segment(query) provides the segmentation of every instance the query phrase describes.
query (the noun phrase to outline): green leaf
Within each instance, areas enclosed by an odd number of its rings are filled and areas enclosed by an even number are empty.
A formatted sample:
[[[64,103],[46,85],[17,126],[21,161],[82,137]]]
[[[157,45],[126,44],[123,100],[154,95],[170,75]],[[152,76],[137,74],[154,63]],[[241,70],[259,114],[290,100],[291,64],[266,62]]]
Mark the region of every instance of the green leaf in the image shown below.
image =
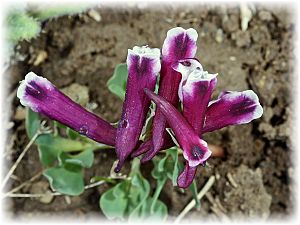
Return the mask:
[[[170,178],[172,181],[174,186],[178,185],[177,184],[177,178],[179,173],[180,167],[180,163],[178,160],[178,151],[176,147],[166,150],[166,155],[162,158],[157,157],[153,158],[154,168],[152,171],[152,175],[156,180],[162,179],[166,177]]]
[[[66,132],[69,138],[74,140],[78,138],[78,137],[82,137],[79,133],[68,127],[66,128]]]
[[[52,164],[58,157],[62,152],[72,152],[81,151],[87,149],[91,149],[92,144],[77,141],[64,138],[50,134],[46,134],[39,136],[36,141],[36,143],[38,146],[39,156],[41,161],[43,165],[48,166]],[[85,160],[86,163],[84,167],[89,167],[89,166],[93,161],[93,154],[92,156],[89,152],[79,156],[79,160],[82,156],[83,157],[87,158]]]
[[[74,152],[93,147],[92,143],[88,143],[80,141],[63,138],[59,136],[55,136],[51,134],[43,134],[38,137],[36,141],[36,144],[40,146],[42,145],[47,146],[51,146],[51,148],[60,149],[64,152]]]
[[[108,80],[107,84],[108,88],[113,94],[117,95],[120,99],[124,100],[125,98],[126,87],[128,76],[128,71],[127,66],[124,62],[123,64],[118,64],[115,69],[112,77]]]
[[[167,206],[161,201],[160,200],[156,200],[155,206],[151,211],[151,207],[155,204],[153,204],[153,198],[149,197],[145,203],[142,208],[141,216],[143,219],[144,220],[148,221],[153,222],[153,220],[158,221],[164,221],[167,219],[168,213]]]
[[[102,194],[99,202],[100,208],[101,208],[103,213],[107,218],[111,220],[114,219],[119,219],[124,220],[125,218],[126,211],[129,200],[126,195],[116,195],[116,193],[126,193],[127,186],[129,185],[129,181],[124,181]]]
[[[76,155],[71,155],[67,153],[63,152],[59,155],[59,159],[62,164],[66,163],[75,164],[85,168],[89,168],[92,166],[94,159],[94,153],[92,149],[87,149]]]
[[[52,189],[63,194],[74,196],[79,195],[84,191],[84,181],[83,176],[81,172],[74,172],[62,167],[58,166],[56,167],[50,168],[44,171],[43,175],[47,178],[49,182]]]
[[[37,132],[40,127],[41,121],[39,114],[33,111],[29,108],[27,108],[26,111],[26,119],[25,121],[26,131],[29,138],[32,139],[33,137]]]
[[[129,215],[129,219],[134,219],[140,217],[140,210],[142,206],[146,200],[149,195],[150,191],[150,186],[149,182],[145,179],[143,178],[141,174],[137,174],[132,178],[131,182],[131,186],[129,194],[130,204],[128,207]]]
[[[134,158],[132,165],[131,173],[130,174],[131,180],[126,180],[120,183],[108,191],[103,194],[100,199],[100,206],[103,212],[107,218],[112,219],[118,218],[123,220],[127,219],[134,219],[139,218],[143,215],[141,215],[143,205],[146,204],[147,198],[149,197],[150,189],[150,185],[148,181],[142,176],[139,170],[139,160]]]
[[[57,158],[61,153],[62,152],[61,149],[57,148],[53,148],[52,146],[43,145],[39,145],[38,148],[40,160],[43,165],[48,166],[52,164]]]

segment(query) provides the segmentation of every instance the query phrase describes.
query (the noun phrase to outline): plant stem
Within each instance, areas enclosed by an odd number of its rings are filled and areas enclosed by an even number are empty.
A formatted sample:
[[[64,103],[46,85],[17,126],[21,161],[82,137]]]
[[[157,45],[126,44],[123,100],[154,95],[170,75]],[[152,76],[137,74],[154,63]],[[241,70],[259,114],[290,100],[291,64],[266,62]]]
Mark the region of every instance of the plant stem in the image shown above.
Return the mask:
[[[167,180],[167,177],[166,177],[162,180],[158,180],[157,182],[157,186],[154,194],[152,203],[150,211],[151,211],[151,214],[155,213],[154,212],[156,203],[162,189],[163,189],[164,185]]]

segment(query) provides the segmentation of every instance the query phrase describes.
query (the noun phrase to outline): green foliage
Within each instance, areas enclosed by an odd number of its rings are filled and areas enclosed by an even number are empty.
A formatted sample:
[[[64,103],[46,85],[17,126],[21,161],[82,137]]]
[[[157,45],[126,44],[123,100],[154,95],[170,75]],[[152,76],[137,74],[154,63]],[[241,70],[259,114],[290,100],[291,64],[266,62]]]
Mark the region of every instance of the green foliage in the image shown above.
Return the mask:
[[[89,168],[92,166],[94,159],[94,154],[93,150],[97,148],[96,143],[92,142],[75,132],[72,132],[72,137],[73,139],[61,137],[56,129],[61,129],[66,131],[66,126],[57,123],[55,127],[56,132],[47,134],[43,134],[38,137],[35,142],[39,151],[40,160],[42,164],[49,167],[49,168],[45,170],[43,174],[48,180],[51,186],[54,190],[67,195],[80,195],[84,190],[84,176],[83,172],[84,168]],[[26,128],[28,136],[31,138],[37,133],[41,123],[41,120],[38,114],[28,109],[26,119]],[[70,132],[66,132],[64,133],[71,134]]]
[[[173,186],[177,186],[177,177],[179,176],[179,172],[183,170],[185,168],[184,167],[183,163],[178,160],[179,147],[173,147],[165,151],[167,152],[163,158],[161,158],[157,156],[153,158],[154,168],[152,171],[152,176],[157,180],[156,191],[154,195],[151,211],[154,206],[163,187],[168,178],[172,181],[173,185]],[[196,202],[196,208],[200,208],[200,203],[197,197],[197,186],[194,180],[193,182],[189,188]]]
[[[5,17],[6,37],[6,50],[5,54],[10,56],[13,52],[14,46],[20,41],[25,40],[29,40],[38,36],[41,30],[41,22],[51,18],[54,18],[65,15],[71,15],[82,12],[94,6],[96,4],[90,3],[63,4],[43,3],[39,3],[36,5],[32,5],[29,7],[24,3],[19,6],[11,6],[8,11]]]
[[[38,19],[42,21],[49,19],[58,17],[66,15],[71,15],[80,13],[94,6],[90,3],[86,3],[80,2],[82,3],[70,4],[64,4],[42,3],[44,4],[38,3],[40,4],[30,6],[29,11],[30,15],[31,15]]]
[[[44,171],[43,175],[47,178],[52,188],[53,189],[63,194],[75,196],[81,194],[84,190],[84,182],[82,174],[76,171],[73,171],[60,166],[56,166],[58,167],[53,167],[48,169]]]
[[[158,156],[153,158],[154,168],[152,171],[152,175],[155,179],[160,180],[166,179],[168,178],[172,180],[173,186],[177,186],[177,178],[179,174],[179,171],[183,169],[183,165],[182,163],[178,161],[178,147],[174,147],[167,150],[165,156],[162,158],[158,157]]]
[[[167,208],[163,202],[157,200],[155,206],[151,212],[150,209],[153,204],[153,199],[150,195],[150,185],[148,181],[141,175],[139,168],[139,159],[134,159],[132,163],[132,167],[130,175],[130,179],[123,181],[107,191],[101,196],[99,204],[103,212],[108,219],[127,220],[145,220],[150,219],[165,220],[167,216]]]
[[[126,87],[128,76],[128,72],[127,65],[123,63],[122,64],[118,64],[115,69],[112,77],[108,80],[107,84],[108,88],[111,92],[117,96],[122,100],[126,99],[125,98]]]
[[[8,12],[8,14],[6,18],[7,34],[7,39],[11,41],[12,43],[16,43],[20,40],[28,40],[38,35],[41,29],[40,26],[40,22],[36,19],[27,14],[25,11],[19,10],[15,10],[17,11],[12,11]]]

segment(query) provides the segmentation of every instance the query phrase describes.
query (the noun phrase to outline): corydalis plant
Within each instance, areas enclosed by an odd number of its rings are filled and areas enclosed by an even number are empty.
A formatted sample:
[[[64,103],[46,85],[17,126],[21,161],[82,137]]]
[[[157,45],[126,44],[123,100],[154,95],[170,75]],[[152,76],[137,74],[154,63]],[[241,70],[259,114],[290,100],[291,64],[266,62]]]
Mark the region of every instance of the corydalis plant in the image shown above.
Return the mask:
[[[210,101],[217,82],[217,74],[211,74],[203,70],[202,66],[199,61],[195,58],[197,33],[194,29],[172,28],[167,34],[162,50],[162,58],[161,62],[159,49],[151,49],[147,47],[136,47],[128,51],[127,63],[128,71],[128,78],[125,99],[122,110],[122,115],[117,128],[113,127],[108,122],[89,112],[63,94],[52,84],[46,79],[38,76],[31,72],[26,77],[19,87],[17,95],[20,99],[22,104],[52,119],[60,122],[80,133],[98,142],[117,147],[116,151],[119,161],[116,171],[120,170],[125,160],[129,155],[136,156],[145,153],[142,159],[143,163],[156,155],[158,151],[175,146],[166,131],[166,127],[171,127],[179,144],[183,151],[183,155],[186,160],[186,166],[179,176],[177,182],[179,187],[187,188],[193,180],[198,165],[203,165],[214,152],[209,149],[207,144],[202,138],[202,134],[216,130],[227,126],[247,123],[261,116],[263,111],[256,94],[250,90],[239,92],[226,91],[221,93],[217,100]],[[157,107],[154,116],[150,138],[141,144],[139,140],[150,104],[150,99],[156,103]],[[158,73],[160,73],[160,79],[158,95],[153,92]],[[182,104],[183,111],[177,109],[179,99]]]

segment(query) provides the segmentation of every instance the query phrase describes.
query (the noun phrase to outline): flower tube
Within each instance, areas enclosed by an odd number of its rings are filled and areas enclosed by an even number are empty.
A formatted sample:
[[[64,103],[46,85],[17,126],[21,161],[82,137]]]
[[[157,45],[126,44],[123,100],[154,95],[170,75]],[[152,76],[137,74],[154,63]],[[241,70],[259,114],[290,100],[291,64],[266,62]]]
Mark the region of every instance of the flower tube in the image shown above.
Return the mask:
[[[194,167],[200,164],[205,164],[206,160],[211,156],[211,152],[208,148],[207,143],[199,137],[192,127],[175,107],[160,96],[157,95],[145,88],[145,92],[150,99],[155,102],[160,111],[163,113],[166,118],[168,123],[174,132],[177,140],[180,146],[183,150],[183,157],[187,160],[190,167]]]
[[[117,129],[116,140],[116,150],[119,160],[117,167],[114,169],[117,173],[121,168],[126,158],[132,153],[138,142],[150,105],[150,100],[143,91],[144,87],[154,91],[157,76],[161,68],[160,59],[160,49],[151,49],[147,47],[136,47],[132,50],[128,50],[127,62],[128,70],[128,78],[125,99],[123,106],[121,118]]]
[[[260,118],[263,113],[263,109],[259,102],[258,96],[251,90],[241,91],[243,92],[231,91],[227,91],[223,92],[219,95],[218,99],[210,102],[206,112],[204,125],[203,129],[203,133],[207,132],[211,132],[218,129],[231,125],[235,125],[248,123],[255,119]]]
[[[216,74],[210,74],[206,71],[203,71],[201,64],[197,60],[193,59],[187,59],[185,64],[178,62],[173,68],[182,74],[186,79],[181,85],[179,89],[179,97],[183,105],[183,115],[190,124],[194,129],[199,136],[201,137],[202,130],[205,117],[205,113],[213,92],[215,88],[217,81]],[[198,167],[190,167],[187,161],[185,168],[179,176],[177,180],[178,186],[182,188],[187,188],[192,182],[195,176]]]
[[[197,50],[196,41],[198,37],[197,31],[191,28],[186,30],[180,27],[177,27],[172,29],[167,32],[167,36],[163,44],[162,51],[162,67],[160,75],[160,84],[158,94],[172,104],[173,106],[177,107],[179,101],[178,96],[178,88],[182,78],[180,73],[176,71],[172,68],[172,64],[177,61],[182,59],[195,57],[196,51]],[[150,160],[162,147],[168,135],[166,131],[167,123],[166,119],[162,112],[157,108],[155,114],[153,121],[152,135],[152,139],[147,141],[153,142],[151,144],[151,148],[146,152],[141,161],[144,162]],[[145,143],[141,148],[149,144]]]
[[[58,90],[54,85],[45,78],[38,76],[35,73],[31,72],[25,76],[25,80],[22,81],[17,92],[17,96],[20,100],[21,104],[30,108],[34,111],[42,114],[53,120],[55,120],[92,139],[100,143],[106,144],[111,146],[115,145],[115,141],[116,129],[106,121],[93,114],[85,109]]]

